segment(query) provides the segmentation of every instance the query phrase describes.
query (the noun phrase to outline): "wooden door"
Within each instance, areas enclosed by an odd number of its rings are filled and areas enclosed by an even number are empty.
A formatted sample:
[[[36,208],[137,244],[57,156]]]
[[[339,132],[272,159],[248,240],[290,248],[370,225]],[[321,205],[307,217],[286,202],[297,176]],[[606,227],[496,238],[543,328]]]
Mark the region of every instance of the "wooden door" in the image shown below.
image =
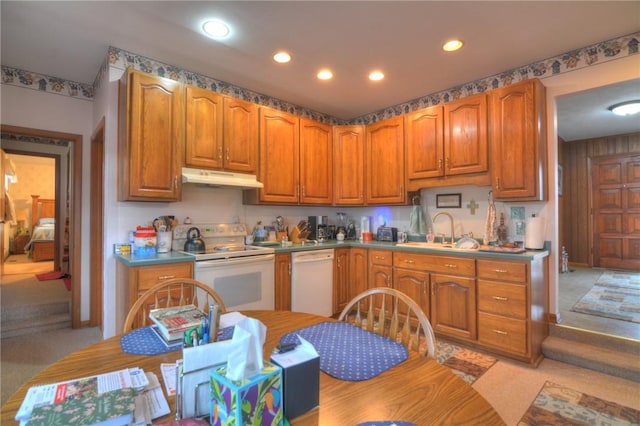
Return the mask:
[[[212,91],[193,86],[186,86],[186,120],[185,143],[185,165],[191,167],[198,167],[212,169],[223,169],[223,139],[222,134],[223,100],[222,96]]]
[[[505,199],[539,201],[546,200],[545,170],[546,166],[546,144],[544,120],[544,86],[537,80],[529,80],[525,82],[490,91],[493,197],[498,200]]]
[[[121,117],[120,127],[119,170],[119,200],[178,201],[181,195],[181,169],[184,132],[183,117],[184,110],[183,87],[179,82],[130,70],[123,77],[121,81],[120,111]]]
[[[229,97],[225,97],[223,104],[223,121],[224,161],[224,169],[228,171],[253,174],[257,174],[258,154],[258,125],[259,121],[257,104]]]
[[[429,297],[429,273],[427,272],[412,269],[394,268],[393,275],[393,287],[408,296],[419,305],[428,318],[430,314]],[[406,314],[406,306],[402,306],[399,310],[399,313]]]
[[[333,138],[332,126],[304,118],[300,118],[300,190],[299,203],[304,204],[313,204],[330,205],[333,201]]]
[[[443,106],[435,106],[420,110],[405,116],[405,140],[407,167],[407,179],[418,179],[444,176],[444,151]]]
[[[444,141],[445,175],[455,175],[484,172],[488,172],[488,140],[487,103],[486,94],[482,93],[444,104]]]
[[[282,310],[291,311],[291,257],[290,253],[281,253],[275,255],[275,310]]]
[[[640,155],[630,156],[626,155],[592,159],[591,171],[593,202],[594,267],[640,270]]]
[[[349,300],[350,300],[367,289],[368,283],[368,250],[364,248],[351,248],[349,255]]]
[[[476,278],[468,278],[451,276],[439,274],[431,274],[431,321],[434,331],[449,335],[475,340],[477,334],[476,319]]]
[[[259,190],[259,198],[261,202],[268,202],[290,204],[298,204],[299,182],[299,119],[294,115],[268,108],[260,107],[260,133],[259,137],[260,155],[260,180],[265,186]]]
[[[333,298],[334,303],[333,312],[335,314],[340,314],[348,302],[350,301],[349,286],[350,281],[349,276],[349,248],[335,248],[334,265]]]
[[[365,151],[366,161],[365,171],[366,175],[366,199],[368,204],[396,204],[405,202],[406,198],[404,186],[405,173],[404,152],[403,118],[399,116],[367,126],[366,131],[366,147]]]
[[[335,126],[333,138],[334,190],[334,204],[339,205],[364,205],[365,200],[364,195],[364,127],[355,125],[353,126]]]

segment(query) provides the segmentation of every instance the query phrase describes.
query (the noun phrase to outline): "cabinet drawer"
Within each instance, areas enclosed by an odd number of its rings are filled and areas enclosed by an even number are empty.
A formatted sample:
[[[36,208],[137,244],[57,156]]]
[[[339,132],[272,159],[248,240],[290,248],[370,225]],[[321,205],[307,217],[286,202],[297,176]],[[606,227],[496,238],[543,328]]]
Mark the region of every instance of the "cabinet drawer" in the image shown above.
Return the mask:
[[[527,264],[523,262],[513,262],[492,260],[478,259],[478,277],[481,278],[496,279],[513,282],[527,282]]]
[[[370,264],[392,266],[393,252],[389,250],[383,250],[369,249],[369,260]]]
[[[422,254],[413,253],[405,252],[395,252],[393,255],[393,266],[396,267],[411,269],[424,270],[422,271],[429,269],[428,266],[431,263],[430,260],[433,256]]]
[[[178,263],[140,267],[137,272],[138,276],[138,292],[144,291],[156,284],[162,281],[175,278],[192,278],[193,274],[193,263],[189,262]]]
[[[517,354],[523,355],[527,355],[527,324],[526,320],[513,319],[491,314],[480,312],[478,316],[478,338],[479,342],[485,344]]]
[[[455,257],[439,256],[429,256],[427,265],[425,265],[427,270],[440,273],[452,275],[470,276],[475,277],[476,272],[475,269],[475,260],[473,259]]]
[[[527,319],[526,299],[527,287],[523,284],[517,284],[501,283],[483,280],[478,280],[478,310],[516,318]]]

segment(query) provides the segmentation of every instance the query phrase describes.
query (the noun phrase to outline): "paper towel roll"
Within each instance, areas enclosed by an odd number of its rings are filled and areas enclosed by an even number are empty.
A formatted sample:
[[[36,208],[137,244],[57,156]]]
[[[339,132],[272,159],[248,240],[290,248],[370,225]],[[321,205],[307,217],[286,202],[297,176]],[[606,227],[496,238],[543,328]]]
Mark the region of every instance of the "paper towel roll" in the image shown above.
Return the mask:
[[[534,217],[529,218],[526,222],[525,235],[525,248],[530,249],[542,249],[544,246],[544,222],[542,217]]]

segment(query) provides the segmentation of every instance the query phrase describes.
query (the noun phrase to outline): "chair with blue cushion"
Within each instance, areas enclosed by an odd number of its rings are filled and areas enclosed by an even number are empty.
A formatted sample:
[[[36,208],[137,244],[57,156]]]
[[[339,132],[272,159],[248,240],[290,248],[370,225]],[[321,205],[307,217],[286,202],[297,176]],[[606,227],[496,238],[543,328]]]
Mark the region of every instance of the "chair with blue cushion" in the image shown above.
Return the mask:
[[[339,321],[346,321],[394,341],[400,342],[410,350],[414,350],[423,356],[436,359],[436,341],[434,333],[428,318],[418,304],[405,294],[395,289],[384,287],[379,287],[366,290],[358,295],[349,302],[339,316]]]

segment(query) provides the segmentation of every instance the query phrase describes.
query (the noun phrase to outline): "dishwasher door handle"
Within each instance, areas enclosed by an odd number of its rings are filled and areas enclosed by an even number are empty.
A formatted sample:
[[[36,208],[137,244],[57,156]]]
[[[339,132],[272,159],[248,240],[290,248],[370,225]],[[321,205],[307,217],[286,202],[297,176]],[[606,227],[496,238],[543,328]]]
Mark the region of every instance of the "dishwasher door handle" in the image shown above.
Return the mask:
[[[314,257],[316,256],[310,257],[312,256],[306,257],[298,257],[292,260],[292,263],[296,264],[301,263],[305,263],[320,262],[333,260],[333,256],[332,256],[326,255],[328,256]]]

